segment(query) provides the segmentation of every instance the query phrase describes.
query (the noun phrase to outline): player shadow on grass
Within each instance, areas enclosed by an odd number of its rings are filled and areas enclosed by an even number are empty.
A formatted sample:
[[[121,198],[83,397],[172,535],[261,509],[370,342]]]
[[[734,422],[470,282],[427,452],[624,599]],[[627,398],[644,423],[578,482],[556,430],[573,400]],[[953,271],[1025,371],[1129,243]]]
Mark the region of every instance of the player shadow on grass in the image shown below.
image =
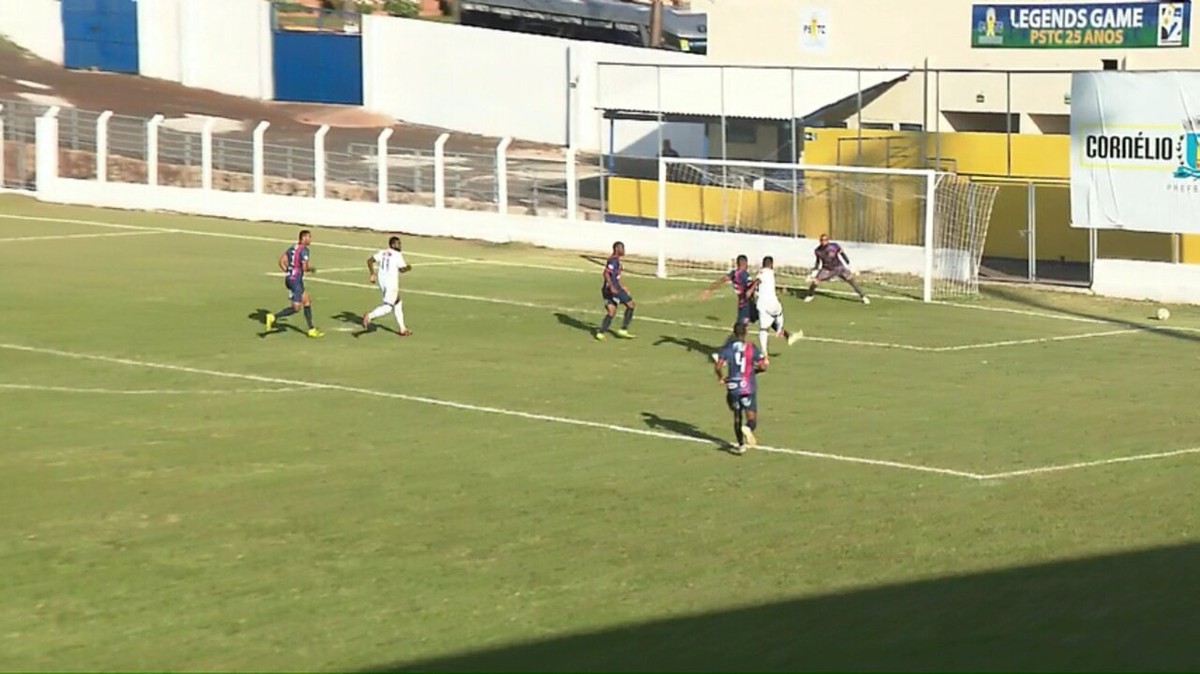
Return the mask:
[[[665,418],[651,412],[642,412],[643,421],[648,428],[655,430],[662,430],[673,434],[705,441],[713,443],[715,449],[728,453],[732,448],[732,444],[728,441],[710,434],[700,429],[692,423],[674,419]]]
[[[337,321],[358,326],[361,326],[362,320],[362,316],[350,311],[343,311],[330,317]],[[368,334],[378,329],[398,335],[398,331],[392,328],[374,321],[369,329],[360,329],[351,333],[351,336],[357,338],[365,334]]]
[[[1163,326],[1156,316],[1147,316],[1144,322],[1111,317],[1090,312],[1065,308],[1041,301],[1029,294],[1002,287],[991,286],[980,288],[980,292],[987,297],[1008,301],[1026,306],[1034,309],[1103,323],[1117,327],[1146,330],[1151,333],[1188,341],[1200,341],[1200,333],[1178,330]]]
[[[528,641],[493,644],[421,660],[398,660],[363,670],[367,672],[577,671],[1197,671],[1200,666],[1200,621],[1195,620],[1197,599],[1200,595],[1200,544],[1191,543],[868,586],[812,595],[801,581],[779,589],[780,599],[678,615],[667,605],[658,610],[663,616],[573,630],[566,629]],[[781,547],[806,545],[802,540],[778,542]],[[733,580],[744,571],[735,567],[726,573]]]
[[[589,333],[593,332],[598,328],[593,324],[587,323],[562,312],[556,312],[554,315],[559,324],[574,329]]]
[[[304,334],[305,331],[286,322],[277,322],[272,330],[266,331],[260,331],[256,334],[260,339],[264,339],[270,335],[277,334],[290,330]],[[247,315],[247,318],[259,324],[260,326],[264,324],[266,316],[270,312],[266,309],[260,308]]]
[[[688,353],[698,353],[711,362],[712,355],[719,349],[715,346],[711,346],[693,338],[687,337],[682,338],[669,335],[661,335],[653,344],[653,346],[658,346],[666,344],[679,346],[687,350]]]

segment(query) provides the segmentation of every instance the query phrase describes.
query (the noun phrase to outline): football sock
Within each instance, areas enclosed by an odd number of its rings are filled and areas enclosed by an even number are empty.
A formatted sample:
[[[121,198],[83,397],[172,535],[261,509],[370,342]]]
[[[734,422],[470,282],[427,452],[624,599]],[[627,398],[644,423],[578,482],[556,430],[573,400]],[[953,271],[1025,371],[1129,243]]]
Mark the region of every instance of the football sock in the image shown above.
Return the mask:
[[[865,296],[865,294],[861,288],[858,285],[854,279],[848,279],[847,282],[857,294],[861,297]]]
[[[602,333],[606,332],[610,329],[613,319],[613,315],[606,314],[601,323],[599,328],[599,332]]]
[[[369,319],[374,320],[379,318],[391,312],[393,309],[392,305],[384,303],[369,312],[368,317]]]
[[[626,307],[624,313],[622,327],[622,329],[627,329],[631,323],[634,315],[634,307]]]
[[[304,306],[303,311],[305,319],[310,330],[314,328],[312,317],[312,311],[311,306]]]
[[[768,337],[768,331],[764,329],[760,329],[759,334],[759,338],[761,349],[765,357],[767,353]]]
[[[282,318],[293,315],[296,311],[294,307],[290,306],[281,310],[275,313],[276,318]]]
[[[402,331],[407,331],[402,306],[402,302],[397,302],[393,309],[393,312],[399,328]]]
[[[743,424],[743,411],[739,408],[734,410],[734,428],[737,444],[742,445],[745,441],[742,430]]]
[[[747,425],[750,430],[756,430],[757,426],[757,419],[756,415],[749,417],[747,421]]]

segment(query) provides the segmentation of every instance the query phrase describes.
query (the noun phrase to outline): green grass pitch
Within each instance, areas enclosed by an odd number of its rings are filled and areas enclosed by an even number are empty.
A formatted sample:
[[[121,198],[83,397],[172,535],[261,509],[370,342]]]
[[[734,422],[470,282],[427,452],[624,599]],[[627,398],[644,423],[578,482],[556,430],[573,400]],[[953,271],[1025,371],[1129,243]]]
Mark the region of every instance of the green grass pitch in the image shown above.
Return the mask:
[[[287,303],[273,264],[299,228],[171,215],[54,207],[7,195],[0,208],[0,669],[251,669],[255,670],[490,669],[1200,669],[1200,506],[1200,430],[1195,413],[1200,311],[1176,306],[1168,323],[1151,320],[1155,306],[1005,287],[955,306],[879,298],[867,307],[833,294],[809,304],[785,297],[786,322],[809,336],[793,347],[774,341],[760,396],[760,450],[738,458],[717,449],[733,432],[709,358],[734,315],[728,292],[702,302],[698,282],[628,277],[639,306],[632,341],[594,342],[588,332],[600,317],[600,266],[577,253],[408,237],[404,305],[414,336],[404,340],[385,330],[354,337],[356,316],[378,303],[363,264],[384,234],[316,230],[310,291],[323,340],[289,330],[261,337],[260,315]]]

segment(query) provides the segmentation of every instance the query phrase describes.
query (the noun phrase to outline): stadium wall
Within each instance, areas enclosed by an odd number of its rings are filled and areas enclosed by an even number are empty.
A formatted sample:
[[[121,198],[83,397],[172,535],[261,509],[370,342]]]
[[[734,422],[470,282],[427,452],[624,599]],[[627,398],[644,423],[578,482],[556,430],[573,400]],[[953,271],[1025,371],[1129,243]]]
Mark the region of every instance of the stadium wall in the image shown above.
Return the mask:
[[[598,61],[616,61],[636,63],[705,63],[705,56],[653,50],[382,16],[365,16],[363,23],[363,70],[365,107],[406,121],[484,135],[511,137],[598,152],[610,145],[619,153],[637,147],[644,156],[653,156],[658,146],[646,147],[645,138],[657,139],[657,123],[627,121],[607,126],[596,108]],[[703,148],[703,127],[668,124],[664,132],[681,152],[699,155]]]
[[[264,1],[248,0],[138,0],[140,75],[182,83],[186,86],[268,101],[274,97],[271,4]]]
[[[0,34],[18,46],[43,59],[59,65],[64,64],[64,38],[60,0],[0,0]]]

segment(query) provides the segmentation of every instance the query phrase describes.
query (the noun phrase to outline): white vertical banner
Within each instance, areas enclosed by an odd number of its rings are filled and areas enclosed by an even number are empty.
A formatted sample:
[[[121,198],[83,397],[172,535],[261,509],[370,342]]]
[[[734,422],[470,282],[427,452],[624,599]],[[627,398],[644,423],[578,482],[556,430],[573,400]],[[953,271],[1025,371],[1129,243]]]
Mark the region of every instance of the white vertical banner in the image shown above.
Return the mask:
[[[827,9],[819,7],[801,6],[799,10],[800,28],[800,51],[808,53],[828,53],[831,35],[830,17]]]
[[[1070,134],[1071,175],[1070,179],[1072,227],[1174,233],[1200,233],[1200,71],[1098,71],[1073,73],[1072,80]]]

